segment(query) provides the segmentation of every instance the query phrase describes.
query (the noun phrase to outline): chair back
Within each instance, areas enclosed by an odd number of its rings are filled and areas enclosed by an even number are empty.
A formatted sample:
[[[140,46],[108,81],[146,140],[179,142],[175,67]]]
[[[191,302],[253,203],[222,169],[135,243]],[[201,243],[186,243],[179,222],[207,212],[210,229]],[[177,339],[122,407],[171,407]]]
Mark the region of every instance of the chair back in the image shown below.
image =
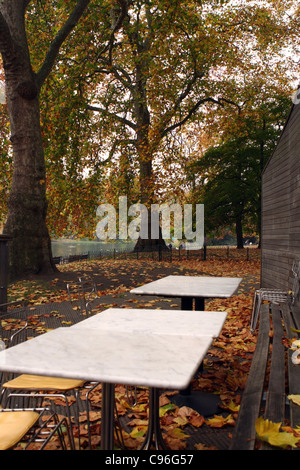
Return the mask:
[[[26,340],[27,340],[28,310],[26,302],[22,301],[15,301],[7,303],[0,304],[0,349],[8,348]]]

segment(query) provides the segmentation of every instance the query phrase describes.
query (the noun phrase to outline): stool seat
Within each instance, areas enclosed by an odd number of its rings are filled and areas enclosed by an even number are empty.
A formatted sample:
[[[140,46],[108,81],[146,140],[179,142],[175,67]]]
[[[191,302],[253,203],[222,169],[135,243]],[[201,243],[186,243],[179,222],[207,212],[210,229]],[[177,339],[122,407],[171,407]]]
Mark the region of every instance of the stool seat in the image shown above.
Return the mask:
[[[12,411],[8,412],[4,412],[0,413],[0,450],[7,450],[11,448],[17,444],[22,438],[32,427],[38,420],[40,415],[33,411]]]
[[[42,390],[65,391],[70,390],[81,387],[85,384],[85,381],[74,379],[67,379],[48,376],[43,376],[26,374],[22,374],[11,380],[4,383],[2,388],[8,388],[18,390]]]

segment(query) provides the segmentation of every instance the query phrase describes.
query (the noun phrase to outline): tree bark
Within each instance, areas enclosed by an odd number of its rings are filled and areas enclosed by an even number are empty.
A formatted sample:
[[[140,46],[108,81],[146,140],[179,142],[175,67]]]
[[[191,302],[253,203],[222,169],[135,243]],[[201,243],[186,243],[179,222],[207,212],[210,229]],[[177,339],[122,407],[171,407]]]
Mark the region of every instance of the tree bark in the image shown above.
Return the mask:
[[[166,249],[166,245],[162,235],[161,228],[159,228],[159,238],[151,238],[151,206],[154,202],[154,191],[153,158],[153,154],[149,140],[150,123],[150,114],[147,101],[147,78],[149,74],[147,60],[147,54],[149,50],[149,41],[145,39],[142,44],[136,40],[137,56],[135,72],[136,78],[133,96],[134,100],[134,113],[136,124],[136,147],[138,155],[140,175],[139,174],[140,190],[140,200],[142,204],[146,205],[148,212],[148,239],[139,237],[134,249],[136,251],[149,251],[156,250],[160,246]]]
[[[10,270],[11,278],[19,277],[28,272],[38,273],[43,272],[55,272],[56,268],[52,260],[51,242],[46,223],[47,204],[46,197],[46,178],[43,148],[39,117],[39,95],[32,99],[25,98],[15,91],[10,79],[7,82],[8,107],[12,132],[11,139],[13,149],[14,169],[12,185],[8,201],[8,218],[3,232],[12,237],[9,254]]]
[[[237,244],[237,248],[239,249],[243,249],[244,247],[243,237],[243,233],[242,222],[241,217],[237,217],[236,220],[236,228]]]
[[[1,50],[5,75],[6,89],[6,96],[10,125],[14,167],[12,185],[8,201],[8,216],[3,233],[13,238],[9,245],[9,253],[10,279],[17,278],[28,272],[55,271],[55,267],[52,261],[50,239],[46,225],[46,218],[47,204],[46,200],[45,167],[42,139],[40,125],[39,100],[39,89],[30,62],[25,29],[24,14],[21,7],[17,7],[15,3],[10,5],[6,2],[2,6],[2,26],[5,18],[7,27],[6,35],[1,37]]]
[[[10,123],[14,168],[12,185],[8,202],[8,216],[3,233],[13,238],[9,245],[9,276],[11,280],[22,277],[28,273],[55,272],[56,268],[52,260],[51,243],[46,223],[47,204],[46,195],[46,180],[45,163],[40,122],[40,108],[39,103],[40,89],[51,70],[62,43],[75,26],[91,0],[79,0],[63,26],[58,32],[49,49],[43,65],[37,74],[32,71],[25,26],[25,10],[31,0],[3,0],[0,5],[0,50],[2,57],[5,76],[7,105]]]

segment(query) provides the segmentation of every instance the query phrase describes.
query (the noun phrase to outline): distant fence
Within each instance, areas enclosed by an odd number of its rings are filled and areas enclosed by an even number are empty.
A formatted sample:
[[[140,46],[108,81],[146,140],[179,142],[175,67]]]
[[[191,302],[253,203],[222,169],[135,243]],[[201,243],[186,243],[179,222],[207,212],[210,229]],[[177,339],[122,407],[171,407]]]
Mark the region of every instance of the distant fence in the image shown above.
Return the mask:
[[[238,249],[232,246],[223,247],[205,246],[199,250],[189,250],[181,248],[176,249],[174,248],[162,249],[160,246],[152,249],[139,251],[139,250],[130,252],[118,249],[98,251],[90,251],[84,254],[63,256],[53,258],[55,264],[64,264],[82,260],[107,258],[112,259],[151,259],[161,261],[178,261],[181,259],[197,259],[201,260],[214,259],[227,259],[231,258],[249,261],[252,260],[260,260],[261,250],[256,247],[246,247],[242,249]]]

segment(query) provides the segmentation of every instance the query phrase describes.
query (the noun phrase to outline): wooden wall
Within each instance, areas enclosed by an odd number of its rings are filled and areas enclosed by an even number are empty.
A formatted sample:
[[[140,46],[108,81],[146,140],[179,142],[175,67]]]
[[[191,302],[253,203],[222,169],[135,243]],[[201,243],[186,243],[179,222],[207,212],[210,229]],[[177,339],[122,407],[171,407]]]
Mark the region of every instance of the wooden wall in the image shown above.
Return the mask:
[[[300,103],[293,106],[275,150],[264,171],[262,181],[262,254],[261,287],[285,289],[291,289],[290,270],[293,260],[300,260]]]

